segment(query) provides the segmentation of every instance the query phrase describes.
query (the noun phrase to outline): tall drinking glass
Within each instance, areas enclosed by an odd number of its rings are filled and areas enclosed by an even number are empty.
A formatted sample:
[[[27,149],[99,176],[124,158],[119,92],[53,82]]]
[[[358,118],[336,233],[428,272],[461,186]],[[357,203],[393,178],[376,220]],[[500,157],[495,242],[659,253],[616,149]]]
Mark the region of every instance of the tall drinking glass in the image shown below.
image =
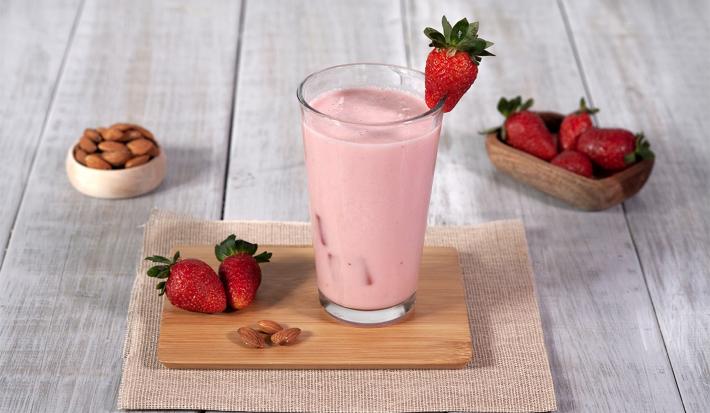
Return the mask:
[[[303,137],[307,170],[318,289],[321,303],[326,311],[337,319],[358,325],[381,325],[400,319],[413,309],[442,119],[443,100],[431,110],[424,103],[424,73],[407,68],[380,64],[351,64],[328,68],[307,77],[298,88],[298,98],[301,104]]]

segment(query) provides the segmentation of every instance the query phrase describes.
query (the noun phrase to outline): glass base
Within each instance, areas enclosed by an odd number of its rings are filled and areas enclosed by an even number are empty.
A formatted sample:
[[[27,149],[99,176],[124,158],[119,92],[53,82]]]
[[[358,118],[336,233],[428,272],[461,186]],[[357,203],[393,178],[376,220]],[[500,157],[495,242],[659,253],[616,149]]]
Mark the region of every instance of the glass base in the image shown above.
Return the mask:
[[[404,319],[413,312],[415,300],[415,293],[403,302],[394,306],[382,309],[372,310],[358,310],[344,307],[331,301],[319,291],[319,300],[325,311],[336,320],[357,326],[368,327],[373,327],[391,324]]]

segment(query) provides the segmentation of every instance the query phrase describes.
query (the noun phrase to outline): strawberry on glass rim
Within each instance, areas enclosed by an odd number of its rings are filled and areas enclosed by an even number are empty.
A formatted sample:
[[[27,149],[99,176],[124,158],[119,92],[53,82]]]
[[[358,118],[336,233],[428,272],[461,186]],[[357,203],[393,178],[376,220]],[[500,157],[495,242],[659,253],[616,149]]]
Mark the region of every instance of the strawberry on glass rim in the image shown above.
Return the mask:
[[[424,33],[431,41],[429,46],[434,48],[428,55],[425,68],[425,102],[429,108],[435,107],[440,100],[445,98],[443,112],[450,112],[474,82],[478,73],[478,66],[483,56],[495,56],[487,50],[493,43],[478,37],[479,22],[469,23],[465,17],[452,26],[444,15],[442,19],[443,33],[429,27],[425,28]]]

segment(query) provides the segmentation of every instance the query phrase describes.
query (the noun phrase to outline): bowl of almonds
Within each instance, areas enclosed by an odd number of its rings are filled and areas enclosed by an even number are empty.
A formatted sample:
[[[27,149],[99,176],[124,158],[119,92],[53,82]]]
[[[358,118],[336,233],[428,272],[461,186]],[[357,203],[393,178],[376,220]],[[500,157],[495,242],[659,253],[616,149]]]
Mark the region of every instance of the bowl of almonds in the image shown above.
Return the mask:
[[[110,126],[85,129],[77,143],[69,149],[66,160],[66,169],[69,180],[76,190],[86,195],[99,198],[125,198],[138,196],[149,192],[158,187],[165,177],[166,169],[166,158],[152,132],[139,125],[128,123],[117,123]]]

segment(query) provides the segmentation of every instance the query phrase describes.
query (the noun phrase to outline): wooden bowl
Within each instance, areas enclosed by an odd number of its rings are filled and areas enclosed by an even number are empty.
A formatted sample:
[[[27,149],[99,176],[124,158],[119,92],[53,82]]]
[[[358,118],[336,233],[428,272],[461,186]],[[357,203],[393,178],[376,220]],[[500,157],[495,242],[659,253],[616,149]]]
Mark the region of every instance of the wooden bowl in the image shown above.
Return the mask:
[[[162,150],[159,155],[143,165],[127,169],[103,170],[88,168],[80,163],[73,157],[73,146],[68,152],[66,159],[66,171],[72,186],[80,192],[91,197],[111,199],[135,197],[151,191],[158,187],[164,179],[166,171],[166,158]]]
[[[512,147],[500,141],[497,134],[493,133],[486,136],[486,147],[490,160],[496,168],[512,177],[571,205],[584,210],[595,211],[606,209],[618,204],[638,193],[644,185],[652,172],[654,160],[643,160],[621,171],[607,177],[596,179],[587,178],[576,174]],[[551,112],[538,112],[552,132],[556,133],[563,118],[562,114]]]

